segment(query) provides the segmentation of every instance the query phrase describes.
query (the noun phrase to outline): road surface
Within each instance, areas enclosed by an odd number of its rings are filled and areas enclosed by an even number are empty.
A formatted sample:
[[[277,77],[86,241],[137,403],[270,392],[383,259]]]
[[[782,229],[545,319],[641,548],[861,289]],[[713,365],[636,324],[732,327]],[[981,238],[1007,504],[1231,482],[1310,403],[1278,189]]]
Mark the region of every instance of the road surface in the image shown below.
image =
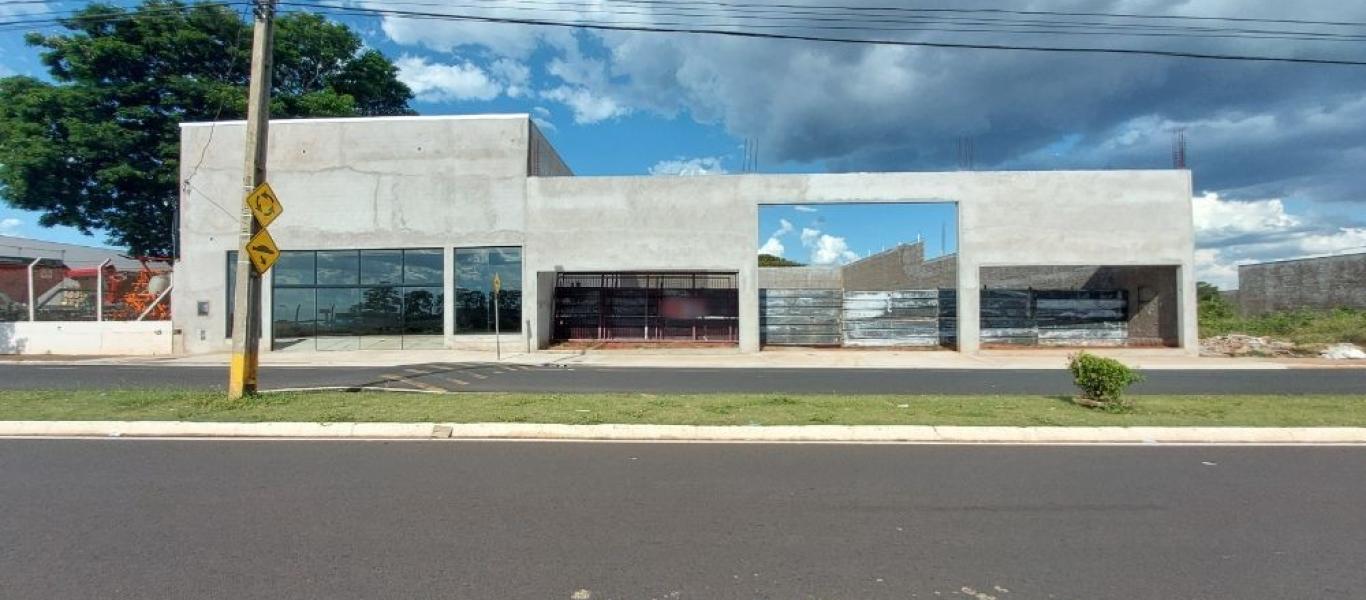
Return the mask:
[[[1042,447],[879,445],[647,444],[515,442],[357,442],[98,440],[0,440],[0,586],[6,599],[163,598],[495,598],[499,599],[956,598],[1214,599],[1361,598],[1366,587],[1366,477],[1366,447]]]
[[[530,366],[483,363],[432,363],[392,367],[262,367],[261,389],[327,386],[374,386],[458,391],[704,393],[712,392],[886,394],[1070,394],[1075,390],[1065,370],[848,369],[714,368],[624,368],[581,366]],[[1131,389],[1134,394],[1366,394],[1366,369],[1298,369],[1290,370],[1238,370],[1144,371],[1145,381]],[[227,368],[162,365],[49,365],[38,363],[0,363],[0,389],[98,389],[140,387],[224,388]]]

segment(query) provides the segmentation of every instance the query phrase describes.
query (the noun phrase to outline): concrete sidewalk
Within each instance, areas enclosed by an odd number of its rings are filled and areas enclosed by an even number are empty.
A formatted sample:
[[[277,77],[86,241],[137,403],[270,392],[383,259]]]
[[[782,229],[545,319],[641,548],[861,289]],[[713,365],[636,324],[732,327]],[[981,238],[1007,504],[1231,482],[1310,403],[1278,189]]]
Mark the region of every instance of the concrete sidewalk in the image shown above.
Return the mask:
[[[987,350],[973,356],[950,351],[937,351],[786,348],[746,354],[733,349],[666,349],[554,350],[530,352],[504,352],[499,361],[491,350],[386,350],[319,352],[270,352],[261,354],[262,366],[350,366],[383,367],[438,363],[498,363],[514,365],[577,365],[607,367],[747,368],[992,369],[1065,369],[1069,349]],[[1147,370],[1333,368],[1366,368],[1366,361],[1314,359],[1221,358],[1192,356],[1176,349],[1095,349],[1087,351],[1119,359],[1132,366]],[[227,353],[171,357],[74,357],[65,361],[50,358],[32,362],[84,364],[227,366]]]
[[[612,441],[655,442],[737,442],[1049,444],[1338,444],[1366,445],[1366,427],[1339,427],[1262,428],[1258,427],[988,427],[966,426],[713,426],[609,424],[579,425],[510,423],[241,423],[157,421],[0,421],[0,437],[102,437],[340,439]]]

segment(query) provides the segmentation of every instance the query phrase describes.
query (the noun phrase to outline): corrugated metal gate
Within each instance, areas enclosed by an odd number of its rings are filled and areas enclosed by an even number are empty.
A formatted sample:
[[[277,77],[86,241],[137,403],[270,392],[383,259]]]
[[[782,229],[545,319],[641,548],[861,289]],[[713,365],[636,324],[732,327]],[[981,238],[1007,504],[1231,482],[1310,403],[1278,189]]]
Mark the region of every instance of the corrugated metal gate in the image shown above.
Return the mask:
[[[866,292],[805,289],[765,289],[760,291],[761,343],[768,345],[879,347],[954,347],[957,343],[956,290],[909,290]],[[984,345],[1047,346],[1123,346],[1128,342],[1128,292],[1121,290],[1040,290],[990,289],[981,291],[981,340]]]
[[[1128,338],[1128,298],[1125,290],[1011,290],[989,289],[981,292],[981,339],[983,344],[998,345],[1085,346],[1123,346]]]
[[[844,292],[843,297],[843,325],[844,345],[863,347],[936,347],[940,345],[939,308],[939,290],[902,290],[894,291]]]
[[[837,346],[842,343],[840,316],[843,300],[843,292],[837,289],[761,289],[760,294],[760,323],[761,343],[766,345]]]

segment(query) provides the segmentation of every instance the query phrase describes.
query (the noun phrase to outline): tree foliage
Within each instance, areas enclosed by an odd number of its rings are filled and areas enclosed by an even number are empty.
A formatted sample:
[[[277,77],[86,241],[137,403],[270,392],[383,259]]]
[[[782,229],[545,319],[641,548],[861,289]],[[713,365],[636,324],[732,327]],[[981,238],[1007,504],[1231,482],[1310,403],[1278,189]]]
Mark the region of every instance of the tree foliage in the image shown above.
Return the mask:
[[[805,266],[804,264],[781,257],[768,254],[758,254],[758,266],[763,267],[796,267]]]
[[[134,254],[172,254],[180,189],[179,123],[244,118],[252,32],[246,17],[218,4],[187,4],[174,0],[148,0],[135,9],[93,3],[63,23],[66,31],[56,35],[28,34],[27,43],[39,49],[52,82],[16,75],[0,82],[0,197],[16,208],[41,212],[40,225],[68,225],[86,233],[101,231]],[[271,111],[273,118],[327,117],[410,114],[411,91],[397,79],[397,68],[377,50],[364,49],[360,38],[346,26],[312,14],[296,13],[277,18]]]

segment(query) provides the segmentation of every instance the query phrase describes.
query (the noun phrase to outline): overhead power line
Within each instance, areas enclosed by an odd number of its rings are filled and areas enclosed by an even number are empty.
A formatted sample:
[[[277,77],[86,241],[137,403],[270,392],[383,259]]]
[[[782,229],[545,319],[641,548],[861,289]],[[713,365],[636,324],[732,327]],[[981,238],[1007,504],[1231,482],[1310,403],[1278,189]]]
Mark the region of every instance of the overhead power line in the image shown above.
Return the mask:
[[[771,3],[745,3],[720,0],[606,0],[607,3],[641,4],[670,6],[687,5],[710,6],[728,8],[772,8],[834,10],[889,13],[999,14],[1008,15],[1060,17],[1092,17],[1146,20],[1228,22],[1304,25],[1345,26],[1366,26],[1366,22],[1310,20],[1283,18],[1229,17],[1206,15],[1181,15],[1035,10],[1022,10],[987,8],[950,8],[924,7],[916,8],[892,6],[865,6]]]
[[[1037,35],[1049,34],[1100,36],[1269,39],[1305,41],[1366,41],[1366,34],[1285,29],[1251,29],[1155,23],[1129,23],[950,16],[881,15],[804,10],[778,10],[746,7],[729,9],[701,8],[684,5],[664,5],[663,9],[645,8],[654,4],[647,0],[615,0],[627,8],[609,7],[601,3],[564,0],[501,0],[496,5],[404,0],[374,0],[359,8],[416,7],[433,7],[445,9],[473,9],[477,11],[510,11],[540,13],[600,13],[613,16],[629,15],[655,17],[714,18],[745,22],[747,26],[756,28],[891,31],[914,31],[960,33],[991,33]],[[751,21],[788,21],[798,23],[793,25],[750,24]],[[697,27],[723,27],[734,23],[711,24],[691,23]],[[814,23],[851,23],[856,25],[835,27],[820,25]],[[917,25],[917,27],[887,27],[888,23]]]
[[[280,2],[284,6],[333,15],[372,16],[633,32],[728,36],[743,38],[912,47],[1085,54],[1137,55],[1193,59],[1329,65],[1366,66],[1366,59],[1238,54],[1162,48],[1122,48],[1099,46],[1008,44],[918,39],[880,39],[868,37],[845,37],[819,32],[842,31],[943,33],[970,34],[1128,36],[1179,39],[1215,38],[1351,42],[1366,42],[1366,33],[1192,26],[1187,24],[1137,23],[1025,19],[958,16],[982,14],[1136,19],[1215,22],[1219,21],[1345,27],[1366,26],[1366,23],[1259,18],[990,9],[922,8],[785,4],[751,4],[714,0],[608,0],[628,7],[663,6],[668,10],[610,10],[612,16],[671,17],[672,21],[631,21],[541,17],[550,12],[606,12],[597,4],[560,0],[506,0],[493,6],[394,0],[377,0],[366,6],[342,6],[312,2]],[[138,9],[120,6],[129,12],[84,17],[77,10],[65,15],[0,21],[0,31],[27,27],[64,25],[75,19],[86,22],[118,22],[154,12],[176,12],[182,8]],[[473,9],[477,11],[515,10],[532,12],[535,18],[462,12],[442,12],[385,8],[379,4]],[[242,6],[246,1],[205,2],[210,6]],[[701,18],[723,19],[728,22],[699,22]],[[10,4],[38,3],[27,0],[11,0]],[[892,27],[886,23],[905,23],[907,27]],[[586,7],[591,10],[574,10],[570,6]]]
[[[709,35],[759,39],[786,40],[846,44],[865,44],[890,46],[1086,54],[1137,55],[1212,60],[1303,64],[1366,66],[1366,60],[1236,54],[1156,49],[1066,46],[1045,46],[951,42],[941,41],[853,38],[698,27],[681,24],[631,24],[578,20],[572,21],[402,10],[370,7],[338,7],[334,5],[284,1],[280,5],[303,8],[325,13],[349,15],[380,15],[398,18],[442,20],[483,23],[511,24],[612,31]]]

